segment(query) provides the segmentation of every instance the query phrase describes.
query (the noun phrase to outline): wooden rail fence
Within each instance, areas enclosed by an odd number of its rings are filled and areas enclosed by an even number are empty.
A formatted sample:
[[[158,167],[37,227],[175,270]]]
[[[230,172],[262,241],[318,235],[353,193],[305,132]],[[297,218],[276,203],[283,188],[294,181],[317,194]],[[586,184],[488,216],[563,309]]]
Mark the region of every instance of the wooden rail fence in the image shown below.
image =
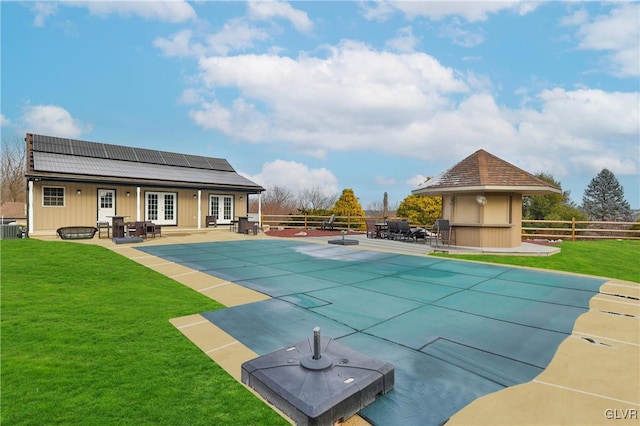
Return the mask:
[[[522,220],[522,240],[532,239],[573,240],[619,239],[632,240],[640,240],[640,223],[634,222],[576,221],[575,219],[568,221],[542,220]],[[283,228],[320,229],[325,221],[329,221],[329,216],[323,216],[299,214],[300,215],[262,215],[262,224],[274,229]],[[332,229],[339,230],[347,230],[364,231],[366,227],[364,218],[351,216],[336,216]],[[432,229],[432,224],[411,224],[412,227],[422,227],[428,229]],[[366,217],[368,219],[385,220],[381,217]]]

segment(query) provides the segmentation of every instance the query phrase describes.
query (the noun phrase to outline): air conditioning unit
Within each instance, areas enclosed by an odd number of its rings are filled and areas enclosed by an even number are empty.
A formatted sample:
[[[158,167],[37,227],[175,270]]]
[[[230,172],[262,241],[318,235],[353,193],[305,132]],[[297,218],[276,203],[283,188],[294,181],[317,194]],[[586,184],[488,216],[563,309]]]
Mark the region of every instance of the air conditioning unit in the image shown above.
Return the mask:
[[[15,223],[5,224],[0,225],[0,239],[17,239],[22,238],[23,230],[19,224]]]

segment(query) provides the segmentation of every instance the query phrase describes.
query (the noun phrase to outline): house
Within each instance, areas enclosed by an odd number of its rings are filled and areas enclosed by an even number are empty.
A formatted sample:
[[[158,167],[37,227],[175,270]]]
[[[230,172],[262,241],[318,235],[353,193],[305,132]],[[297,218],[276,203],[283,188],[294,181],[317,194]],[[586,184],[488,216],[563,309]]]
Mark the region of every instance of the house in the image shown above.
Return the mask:
[[[207,227],[207,215],[215,218],[218,224],[228,224],[248,214],[248,195],[264,192],[263,187],[238,174],[227,160],[223,159],[40,135],[28,133],[25,138],[27,159],[27,224],[29,234],[54,234],[57,228],[67,226],[96,226],[97,222],[112,221],[112,216],[124,216],[124,221],[151,221],[164,227],[196,229]]]
[[[561,190],[545,181],[483,150],[478,150],[437,177],[427,180],[411,193],[416,195],[442,196],[442,218],[449,220],[454,232],[453,238],[455,245],[486,248],[491,247],[511,248],[521,246],[522,220],[522,200],[524,195],[559,194]]]

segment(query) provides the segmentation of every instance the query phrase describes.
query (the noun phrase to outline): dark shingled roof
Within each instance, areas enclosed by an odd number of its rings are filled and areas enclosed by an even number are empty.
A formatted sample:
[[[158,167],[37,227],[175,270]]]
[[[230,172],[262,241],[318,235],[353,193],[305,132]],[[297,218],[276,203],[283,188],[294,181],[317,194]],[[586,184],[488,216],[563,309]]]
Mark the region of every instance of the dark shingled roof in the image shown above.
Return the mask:
[[[481,190],[485,191],[510,192],[517,192],[529,194],[542,193],[559,193],[560,189],[555,187],[531,174],[483,150],[479,150],[474,153],[440,175],[423,183],[411,193],[418,194],[438,194],[452,192],[460,192]]]
[[[80,181],[105,181],[134,183],[138,182],[150,185],[169,185],[235,189],[253,191],[264,191],[261,186],[238,174],[228,162],[224,159],[146,149],[32,134],[28,134],[26,138],[32,142],[28,151],[30,155],[27,176],[60,179],[72,179]]]

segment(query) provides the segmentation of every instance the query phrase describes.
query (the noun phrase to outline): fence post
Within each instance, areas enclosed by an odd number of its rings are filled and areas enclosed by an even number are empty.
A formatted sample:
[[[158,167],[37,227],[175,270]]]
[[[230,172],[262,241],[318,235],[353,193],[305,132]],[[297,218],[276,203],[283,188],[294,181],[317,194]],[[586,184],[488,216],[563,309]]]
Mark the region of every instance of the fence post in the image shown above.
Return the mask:
[[[575,222],[575,217],[572,217],[572,221],[571,238],[572,241],[575,241],[575,226],[576,226]]]
[[[307,230],[308,228],[307,218],[308,216],[306,212],[304,215],[304,229]]]

